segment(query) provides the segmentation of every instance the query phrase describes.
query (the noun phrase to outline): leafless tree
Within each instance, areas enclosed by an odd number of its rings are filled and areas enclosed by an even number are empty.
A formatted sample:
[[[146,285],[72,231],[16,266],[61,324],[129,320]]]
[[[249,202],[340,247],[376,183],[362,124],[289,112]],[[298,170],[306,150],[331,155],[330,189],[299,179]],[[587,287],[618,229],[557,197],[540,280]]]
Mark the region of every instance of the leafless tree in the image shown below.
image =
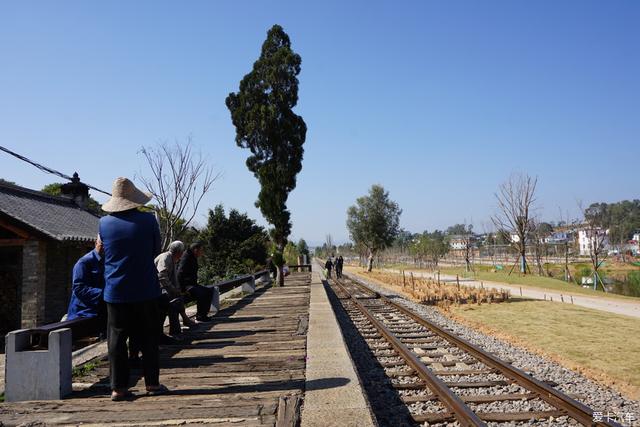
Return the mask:
[[[608,256],[607,248],[608,244],[608,230],[603,226],[607,222],[605,217],[606,213],[601,210],[598,206],[584,209],[580,201],[578,204],[584,216],[584,222],[580,230],[584,233],[588,243],[587,245],[590,259],[593,271],[593,281],[594,291],[600,283],[602,287],[602,291],[607,292],[603,281],[600,275],[599,270]]]
[[[334,254],[334,249],[335,247],[331,234],[326,234],[325,237],[325,243],[327,248],[328,254],[327,252],[327,257],[335,255]]]
[[[510,176],[508,180],[501,184],[495,196],[498,203],[498,213],[491,218],[497,230],[506,230],[512,233],[511,244],[517,252],[520,263],[520,272],[525,275],[529,270],[526,258],[527,242],[533,225],[531,219],[534,212],[536,199],[535,194],[537,183],[537,179],[521,173],[515,173]]]
[[[466,272],[474,271],[472,263],[473,252],[475,243],[475,238],[473,232],[473,228],[472,224],[467,224],[466,220],[465,218],[464,227],[464,232],[460,235],[460,239],[462,244],[462,251],[465,262],[465,268]]]
[[[145,177],[142,173],[139,179],[151,194],[156,203],[154,207],[159,223],[162,237],[162,246],[165,250],[171,242],[176,239],[187,229],[194,218],[201,202],[206,193],[211,190],[213,183],[219,178],[220,174],[214,174],[212,168],[208,166],[200,152],[194,152],[192,141],[189,136],[186,143],[160,143],[152,147],[142,147],[140,151],[146,159],[148,167],[151,173],[150,177]]]
[[[546,245],[544,239],[548,236],[541,227],[541,225],[535,217],[530,220],[531,225],[530,238],[530,245],[533,246],[533,253],[538,275],[542,276],[546,275],[545,274],[542,257],[546,254]]]

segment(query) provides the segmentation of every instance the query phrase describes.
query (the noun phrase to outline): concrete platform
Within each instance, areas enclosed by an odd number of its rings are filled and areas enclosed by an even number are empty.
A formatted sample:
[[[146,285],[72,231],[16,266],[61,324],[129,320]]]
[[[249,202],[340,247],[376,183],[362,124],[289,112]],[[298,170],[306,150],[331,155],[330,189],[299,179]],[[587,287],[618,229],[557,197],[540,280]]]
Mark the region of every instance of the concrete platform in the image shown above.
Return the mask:
[[[305,393],[302,421],[302,427],[327,426],[376,426],[372,416],[339,326],[326,292],[319,266],[315,265],[310,288],[309,330],[307,336],[307,351]]]

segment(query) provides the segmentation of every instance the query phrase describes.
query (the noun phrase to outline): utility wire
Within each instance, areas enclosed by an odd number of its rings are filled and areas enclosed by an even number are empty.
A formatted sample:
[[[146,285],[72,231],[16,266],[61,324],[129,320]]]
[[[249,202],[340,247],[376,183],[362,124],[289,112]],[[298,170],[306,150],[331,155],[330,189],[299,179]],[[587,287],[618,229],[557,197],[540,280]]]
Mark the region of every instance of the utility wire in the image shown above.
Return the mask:
[[[73,178],[54,169],[47,167],[19,154],[12,151],[0,145],[0,151],[6,152],[8,154],[30,164],[43,171],[50,174],[56,175],[64,179],[71,181]],[[85,184],[89,188],[102,193],[106,195],[111,196],[111,194],[107,192],[95,187],[91,185]]]

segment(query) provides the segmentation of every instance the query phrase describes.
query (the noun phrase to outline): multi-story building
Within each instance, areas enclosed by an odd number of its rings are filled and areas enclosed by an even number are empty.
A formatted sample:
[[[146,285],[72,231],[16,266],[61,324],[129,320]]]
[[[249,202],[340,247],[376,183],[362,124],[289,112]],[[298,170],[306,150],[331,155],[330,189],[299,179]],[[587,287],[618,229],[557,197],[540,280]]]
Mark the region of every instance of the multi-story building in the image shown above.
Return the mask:
[[[600,228],[591,229],[587,228],[582,228],[578,230],[578,244],[579,254],[583,256],[587,256],[591,254],[592,248],[600,247],[603,250],[608,250],[610,245],[609,238],[608,239],[609,230]]]

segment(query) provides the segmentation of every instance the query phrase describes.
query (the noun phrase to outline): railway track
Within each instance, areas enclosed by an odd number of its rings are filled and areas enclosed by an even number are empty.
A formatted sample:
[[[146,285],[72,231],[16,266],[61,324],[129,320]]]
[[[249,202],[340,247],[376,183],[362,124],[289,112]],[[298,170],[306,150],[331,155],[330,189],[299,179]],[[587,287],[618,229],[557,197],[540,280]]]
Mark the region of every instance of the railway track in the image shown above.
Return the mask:
[[[445,425],[453,423],[464,426],[509,425],[563,425],[622,426],[614,421],[594,421],[593,410],[549,385],[534,378],[504,361],[414,313],[405,307],[357,282],[347,278],[330,281],[334,292],[402,399],[416,424]]]

